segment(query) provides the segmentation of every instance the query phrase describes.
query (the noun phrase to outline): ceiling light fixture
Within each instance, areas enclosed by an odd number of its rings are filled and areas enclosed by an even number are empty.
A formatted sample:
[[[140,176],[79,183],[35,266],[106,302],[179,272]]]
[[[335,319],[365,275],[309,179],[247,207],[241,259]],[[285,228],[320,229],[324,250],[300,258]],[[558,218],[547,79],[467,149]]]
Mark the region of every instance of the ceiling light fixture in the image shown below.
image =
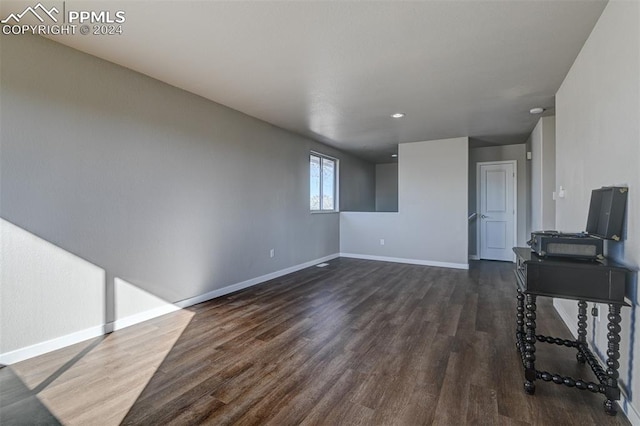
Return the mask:
[[[391,115],[391,117],[396,118],[401,118],[405,117],[405,113],[397,112],[399,113],[395,113]]]
[[[545,110],[544,108],[540,107],[536,107],[529,110],[530,114],[540,114],[544,112]]]
[[[398,154],[391,154],[392,159],[393,158],[397,158],[398,156]]]

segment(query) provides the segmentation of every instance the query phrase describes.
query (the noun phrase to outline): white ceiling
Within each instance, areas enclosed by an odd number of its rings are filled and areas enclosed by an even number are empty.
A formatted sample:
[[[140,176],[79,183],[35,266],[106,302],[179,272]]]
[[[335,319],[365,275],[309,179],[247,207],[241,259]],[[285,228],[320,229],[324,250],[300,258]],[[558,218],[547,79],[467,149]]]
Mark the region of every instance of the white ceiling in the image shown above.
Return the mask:
[[[263,120],[378,162],[388,162],[398,143],[469,135],[478,144],[523,143],[539,118],[527,113],[532,106],[554,107],[554,95],[605,6],[606,1],[577,0],[422,1],[418,2],[392,1],[229,1],[225,2],[149,1],[65,2],[66,9],[126,11],[122,36],[67,36],[51,37],[59,42],[145,74]],[[3,18],[23,6],[37,2],[3,2],[0,10]],[[404,119],[391,119],[390,114],[399,111],[407,113]],[[41,0],[48,7],[62,2]]]

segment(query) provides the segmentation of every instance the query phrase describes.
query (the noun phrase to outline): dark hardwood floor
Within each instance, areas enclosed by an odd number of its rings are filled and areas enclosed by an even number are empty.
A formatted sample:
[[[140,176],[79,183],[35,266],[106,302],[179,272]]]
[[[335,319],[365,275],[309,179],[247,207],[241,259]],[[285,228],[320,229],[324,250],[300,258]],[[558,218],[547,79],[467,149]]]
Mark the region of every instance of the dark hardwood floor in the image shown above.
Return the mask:
[[[95,339],[0,369],[1,405],[0,423],[106,425],[224,424],[321,425],[496,425],[501,424],[524,425],[618,425],[629,424],[622,413],[610,418],[602,409],[603,396],[547,383],[538,383],[535,397],[524,394],[521,362],[515,347],[515,287],[512,263],[475,261],[468,271],[340,258],[330,262],[326,268],[314,267]],[[589,368],[577,363],[573,350],[541,343],[537,355],[545,369],[591,379]],[[539,298],[539,333],[570,338],[570,334],[553,310],[550,301]]]

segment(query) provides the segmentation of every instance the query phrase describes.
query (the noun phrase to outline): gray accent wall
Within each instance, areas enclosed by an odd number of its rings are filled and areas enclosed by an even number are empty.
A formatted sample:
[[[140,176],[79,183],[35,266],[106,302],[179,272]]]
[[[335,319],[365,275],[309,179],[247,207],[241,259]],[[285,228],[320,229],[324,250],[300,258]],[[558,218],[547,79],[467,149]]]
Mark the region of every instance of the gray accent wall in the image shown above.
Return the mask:
[[[386,164],[377,164],[375,167],[375,177],[376,181],[375,192],[375,211],[382,212],[398,212],[398,163],[388,163]]]
[[[375,175],[375,165],[372,163],[336,150],[325,145],[315,144],[319,147],[314,151],[329,153],[335,157],[340,159],[339,168],[339,177],[340,205],[339,207],[341,211],[371,211],[375,209],[376,180]]]
[[[13,266],[2,271],[0,352],[6,352],[115,320],[113,281],[121,280],[164,301],[177,302],[339,252],[339,213],[311,214],[309,210],[309,150],[325,153],[340,160],[340,205],[345,210],[373,210],[375,206],[375,167],[367,162],[125,68],[36,36],[1,36],[1,188],[0,213],[3,220],[2,264]],[[92,283],[105,286],[99,291],[77,291],[83,280],[75,279],[72,266],[58,277],[27,276],[36,264],[52,263],[61,268],[61,261],[38,259],[53,251],[82,264]],[[48,246],[32,258],[13,259],[19,254],[16,244]],[[135,313],[135,307],[128,306],[127,313]]]
[[[562,230],[584,230],[588,212],[591,190],[602,186],[625,185],[629,187],[626,217],[622,242],[608,242],[608,256],[631,267],[636,270],[626,289],[633,306],[622,310],[620,353],[620,381],[624,396],[631,404],[621,404],[626,411],[632,424],[640,424],[640,316],[638,310],[637,270],[640,264],[640,1],[610,1],[606,7],[556,95],[556,192],[561,185],[565,188],[565,197],[556,201],[556,226]],[[607,354],[607,318],[602,313],[601,321],[589,322],[588,338],[596,353]],[[577,311],[576,302],[567,300],[555,300],[554,305],[575,335]],[[601,305],[601,312],[606,312],[606,305]]]

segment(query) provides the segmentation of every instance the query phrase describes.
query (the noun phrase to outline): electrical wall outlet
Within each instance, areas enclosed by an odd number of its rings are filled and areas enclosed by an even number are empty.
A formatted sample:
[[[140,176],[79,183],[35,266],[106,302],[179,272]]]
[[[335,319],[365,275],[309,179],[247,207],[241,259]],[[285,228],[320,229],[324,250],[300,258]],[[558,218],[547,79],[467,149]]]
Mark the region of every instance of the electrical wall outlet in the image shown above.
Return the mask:
[[[380,245],[385,245],[385,240],[384,239],[380,239]]]
[[[270,249],[269,255],[270,253],[270,258],[273,258],[275,255],[275,249]]]

